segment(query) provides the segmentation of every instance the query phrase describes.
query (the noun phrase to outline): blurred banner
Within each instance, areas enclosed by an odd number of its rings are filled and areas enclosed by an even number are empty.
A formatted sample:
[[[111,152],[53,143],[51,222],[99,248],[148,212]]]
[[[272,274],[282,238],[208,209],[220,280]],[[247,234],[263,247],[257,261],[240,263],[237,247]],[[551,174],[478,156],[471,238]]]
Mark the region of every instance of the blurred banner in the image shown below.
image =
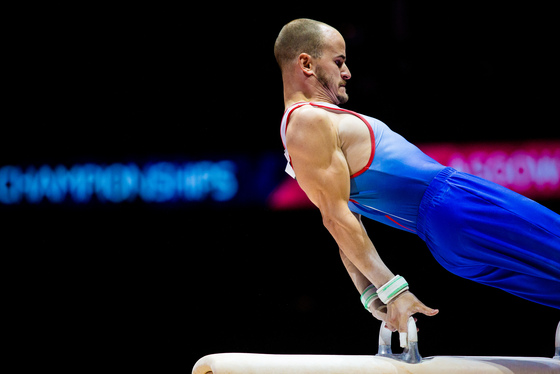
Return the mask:
[[[560,198],[560,141],[529,141],[513,143],[515,142],[455,144],[449,143],[419,145],[421,150],[442,164],[486,179],[506,187],[521,194],[533,199],[555,199]]]
[[[143,203],[201,205],[207,206],[264,205],[268,196],[281,179],[282,165],[283,161],[272,155],[262,155],[258,158],[239,156],[223,159],[176,161],[162,160],[141,165],[133,162],[105,164],[86,163],[67,166],[63,165],[18,166],[12,165],[0,166],[0,205],[35,204],[70,204],[143,202]]]
[[[0,166],[0,205],[35,204],[71,204],[144,202],[142,203],[197,205],[213,207],[246,206],[267,207],[273,209],[295,209],[311,207],[312,205],[295,180],[284,173],[285,160],[281,152],[249,156],[237,156],[219,159],[176,161],[164,160],[142,164],[131,162],[127,163],[58,165],[21,166],[13,165]],[[418,147],[440,163],[500,184],[533,199],[560,199],[560,141],[529,141],[517,143],[481,143],[459,144],[451,143],[423,144]]]
[[[43,165],[37,168],[32,166],[24,169],[13,166],[0,167],[0,201],[5,204],[17,204],[24,200],[29,203],[39,203],[45,200],[52,203],[60,203],[67,200],[77,203],[88,203],[94,198],[102,202],[119,203],[125,201],[132,201],[138,198],[146,202],[195,201],[211,200],[216,201],[227,201],[232,199],[238,191],[238,182],[236,176],[236,166],[232,161],[225,160],[215,162],[203,161],[180,164],[161,162],[147,165],[141,168],[136,163],[101,165],[91,163],[74,165],[68,168],[62,165],[54,167]]]

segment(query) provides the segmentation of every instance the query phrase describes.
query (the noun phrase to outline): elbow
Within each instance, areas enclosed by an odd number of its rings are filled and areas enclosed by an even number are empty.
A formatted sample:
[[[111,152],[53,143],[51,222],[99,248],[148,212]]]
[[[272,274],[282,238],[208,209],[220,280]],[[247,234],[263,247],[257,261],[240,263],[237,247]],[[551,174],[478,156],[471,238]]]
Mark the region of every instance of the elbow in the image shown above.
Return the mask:
[[[334,227],[336,224],[336,222],[332,216],[328,215],[322,213],[322,220],[324,227],[328,229],[330,232],[330,229]]]
[[[330,219],[323,216],[323,225],[328,231],[332,233],[334,228],[334,222]]]
[[[333,233],[337,231],[338,230],[336,229],[341,227],[341,221],[339,217],[331,212],[329,212],[321,211],[323,224],[326,229],[330,232]]]
[[[353,214],[349,209],[346,201],[342,200],[338,200],[334,201],[324,201],[323,204],[317,204],[321,213],[323,225],[336,239],[336,234],[340,234],[341,232],[352,231],[356,230],[357,226],[357,222]]]
[[[359,221],[349,209],[346,206],[345,209],[321,209],[322,220],[324,226],[337,241],[340,239],[351,237],[355,239],[359,237],[364,233]]]

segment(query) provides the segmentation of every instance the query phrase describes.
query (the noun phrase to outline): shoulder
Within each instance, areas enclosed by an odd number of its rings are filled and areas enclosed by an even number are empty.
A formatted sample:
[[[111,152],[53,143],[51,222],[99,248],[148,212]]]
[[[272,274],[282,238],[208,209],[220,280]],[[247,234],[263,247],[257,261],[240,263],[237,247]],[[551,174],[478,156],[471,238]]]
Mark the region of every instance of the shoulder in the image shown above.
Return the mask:
[[[303,122],[307,121],[307,122],[319,120],[324,120],[328,119],[328,114],[324,109],[315,107],[311,105],[303,105],[292,112],[290,122]]]
[[[310,132],[317,134],[333,131],[333,124],[331,119],[327,112],[320,108],[316,108],[310,105],[305,105],[295,110],[291,115],[289,121],[289,125],[287,129],[287,137],[288,139],[296,137],[301,134],[309,135]]]
[[[298,109],[289,123],[286,134],[286,146],[292,158],[295,157],[313,158],[323,156],[324,152],[332,152],[339,144],[337,131],[329,115],[322,109],[307,106]]]

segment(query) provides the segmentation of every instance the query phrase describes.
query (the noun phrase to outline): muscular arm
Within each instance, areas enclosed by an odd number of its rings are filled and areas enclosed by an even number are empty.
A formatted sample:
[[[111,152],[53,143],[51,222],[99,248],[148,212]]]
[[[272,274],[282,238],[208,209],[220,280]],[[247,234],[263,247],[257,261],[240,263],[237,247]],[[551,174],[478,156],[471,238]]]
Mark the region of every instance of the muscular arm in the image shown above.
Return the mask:
[[[334,238],[344,254],[371,283],[378,287],[390,280],[394,275],[386,266],[379,256],[373,244],[361,224],[349,209],[348,204],[350,192],[350,174],[347,162],[339,145],[338,137],[335,128],[324,111],[311,108],[302,108],[292,116],[287,132],[287,145],[298,182],[313,203],[320,209],[325,226]]]
[[[324,224],[339,245],[343,261],[360,293],[367,285],[368,281],[378,288],[390,280],[394,276],[381,259],[361,223],[350,210],[348,206],[350,191],[350,173],[347,161],[341,149],[336,129],[330,120],[326,112],[312,108],[302,108],[293,114],[287,130],[286,139],[288,151],[291,156],[292,164],[300,186],[315,205],[320,209]],[[389,304],[386,319],[388,327],[403,332],[407,331],[407,321],[409,316],[417,312],[434,316],[438,311],[426,307],[411,292],[405,292]]]

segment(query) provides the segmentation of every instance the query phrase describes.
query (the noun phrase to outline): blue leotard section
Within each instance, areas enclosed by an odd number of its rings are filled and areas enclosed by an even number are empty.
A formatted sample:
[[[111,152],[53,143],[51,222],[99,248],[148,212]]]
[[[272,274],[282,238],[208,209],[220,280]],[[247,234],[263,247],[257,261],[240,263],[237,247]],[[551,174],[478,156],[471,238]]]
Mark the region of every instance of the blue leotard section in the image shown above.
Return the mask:
[[[374,159],[367,169],[351,179],[351,190],[349,206],[352,211],[363,215],[369,218],[405,231],[416,233],[418,209],[425,190],[433,179],[444,167],[421,151],[382,122],[374,118],[361,115],[367,122],[366,124],[372,128],[375,140]]]

